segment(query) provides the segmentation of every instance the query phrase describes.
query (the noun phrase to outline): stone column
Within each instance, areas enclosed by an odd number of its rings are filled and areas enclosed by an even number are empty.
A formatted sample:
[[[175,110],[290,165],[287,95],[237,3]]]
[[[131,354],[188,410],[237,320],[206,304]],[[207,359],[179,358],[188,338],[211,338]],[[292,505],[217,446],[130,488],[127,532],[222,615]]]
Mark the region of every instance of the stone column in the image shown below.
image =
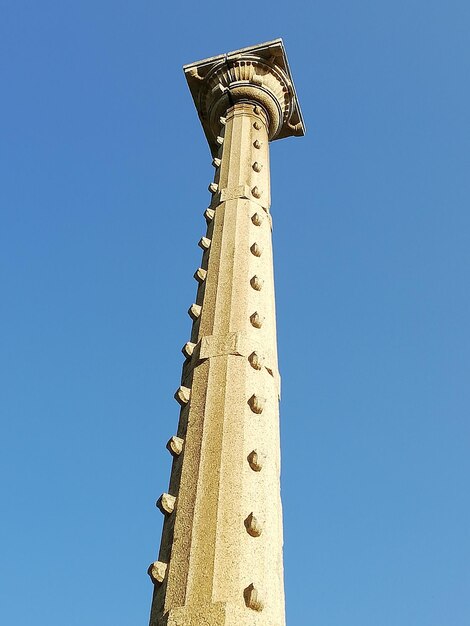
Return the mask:
[[[286,123],[292,126],[290,134],[303,134],[302,121],[291,82],[282,42],[278,41],[195,64],[184,68],[212,151],[216,177],[209,187],[213,199],[205,214],[208,230],[199,243],[203,251],[201,266],[194,275],[198,283],[196,302],[188,310],[193,322],[191,340],[183,346],[184,361],[181,385],[174,396],[181,406],[178,430],[167,446],[174,458],[169,488],[156,503],[165,516],[159,559],[148,570],[155,585],[150,626],[285,626],[282,553],[282,519],[280,495],[279,389],[280,385],[277,358],[270,204],[269,141],[286,133]]]

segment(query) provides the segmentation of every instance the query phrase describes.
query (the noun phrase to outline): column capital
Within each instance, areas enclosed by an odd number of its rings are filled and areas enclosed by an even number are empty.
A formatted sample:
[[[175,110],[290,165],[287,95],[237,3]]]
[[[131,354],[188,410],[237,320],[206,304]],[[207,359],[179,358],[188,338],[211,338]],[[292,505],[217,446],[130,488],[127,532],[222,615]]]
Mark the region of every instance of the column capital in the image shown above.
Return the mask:
[[[220,119],[233,104],[239,102],[252,102],[262,107],[268,119],[269,141],[290,136],[301,136],[305,134],[305,128],[282,39],[277,39],[269,42],[220,55],[187,65],[183,69],[211,151],[215,153],[219,147],[216,142],[216,138],[220,131]]]

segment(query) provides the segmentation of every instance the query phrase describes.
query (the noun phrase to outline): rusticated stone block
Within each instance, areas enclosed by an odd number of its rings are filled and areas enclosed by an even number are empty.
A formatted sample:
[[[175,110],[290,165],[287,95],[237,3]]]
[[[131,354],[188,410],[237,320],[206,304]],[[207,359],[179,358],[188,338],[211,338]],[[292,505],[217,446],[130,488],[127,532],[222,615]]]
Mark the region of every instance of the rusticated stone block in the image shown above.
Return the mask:
[[[244,591],[244,597],[246,606],[251,609],[258,612],[262,611],[264,607],[264,603],[261,594],[252,582]]]
[[[259,537],[261,534],[263,529],[263,525],[258,518],[254,516],[253,512],[245,519],[244,524],[246,529],[249,535],[253,537]]]
[[[189,401],[191,396],[191,390],[188,388],[184,386],[180,386],[176,391],[174,396],[178,403],[182,406],[186,405]]]
[[[257,395],[253,394],[248,401],[249,406],[253,413],[260,414],[263,412],[266,403],[266,399]]]
[[[148,569],[148,573],[154,584],[161,584],[164,580],[166,575],[168,564],[160,561],[156,561],[150,565]]]
[[[183,346],[182,351],[183,355],[187,358],[190,358],[192,355],[196,344],[192,342],[188,342]]]
[[[248,462],[252,470],[258,472],[262,469],[266,459],[265,455],[257,450],[253,450],[247,457]]]
[[[202,308],[201,305],[200,305],[193,303],[189,309],[188,312],[189,316],[191,317],[193,321],[197,320],[201,313]]]
[[[263,323],[264,323],[265,317],[260,315],[258,312],[254,312],[250,317],[250,321],[253,327],[258,328],[258,329],[262,327]]]
[[[210,208],[207,208],[204,213],[204,216],[206,220],[207,224],[209,224],[213,219],[215,215],[215,210]]]
[[[207,274],[207,270],[206,270],[202,268],[198,268],[195,273],[194,276],[194,277],[200,284],[203,283],[206,278]]]
[[[263,250],[262,246],[261,246],[256,242],[252,244],[252,245],[250,248],[251,253],[256,257],[261,257]]]
[[[200,247],[205,251],[209,249],[211,244],[211,240],[210,239],[206,237],[202,237],[199,241],[198,243],[199,247]]]
[[[167,515],[171,514],[174,510],[176,501],[176,497],[172,495],[167,493],[163,493],[159,498],[156,503],[157,508],[164,514]]]
[[[263,287],[264,283],[264,280],[255,275],[251,278],[250,283],[251,287],[255,290],[260,292]]]
[[[176,457],[180,455],[183,449],[184,439],[177,436],[172,436],[167,443],[166,447],[173,456]]]
[[[262,223],[264,219],[264,217],[262,214],[256,213],[251,217],[251,219],[252,223],[256,226],[260,226]]]
[[[256,352],[252,352],[249,356],[248,359],[250,364],[253,368],[257,370],[261,370],[263,366],[265,361],[264,357],[260,355]]]

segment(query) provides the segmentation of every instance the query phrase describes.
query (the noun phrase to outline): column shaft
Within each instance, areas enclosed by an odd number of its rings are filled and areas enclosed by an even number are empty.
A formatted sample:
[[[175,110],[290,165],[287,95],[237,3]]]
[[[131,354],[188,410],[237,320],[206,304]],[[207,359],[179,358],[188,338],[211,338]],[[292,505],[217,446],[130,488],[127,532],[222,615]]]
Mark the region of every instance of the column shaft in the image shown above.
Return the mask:
[[[214,178],[217,186],[211,206],[215,213],[206,233],[211,245],[203,255],[202,268],[208,272],[198,288],[197,303],[202,308],[193,325],[191,340],[196,346],[183,367],[182,385],[191,390],[189,401],[181,408],[178,435],[184,441],[183,452],[174,459],[169,491],[176,499],[175,509],[165,519],[159,560],[168,565],[163,582],[155,587],[150,626],[285,626],[282,555],[282,525],[280,500],[279,383],[277,360],[270,206],[268,121],[262,108],[253,103],[241,102],[231,107],[221,125],[222,144],[218,157],[222,160]]]

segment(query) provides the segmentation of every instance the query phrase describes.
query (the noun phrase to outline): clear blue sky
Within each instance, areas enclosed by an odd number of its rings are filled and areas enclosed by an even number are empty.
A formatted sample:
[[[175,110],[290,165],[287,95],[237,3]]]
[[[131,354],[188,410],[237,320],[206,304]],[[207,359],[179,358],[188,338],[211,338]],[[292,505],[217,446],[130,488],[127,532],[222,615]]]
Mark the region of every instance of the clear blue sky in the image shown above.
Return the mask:
[[[271,149],[280,365],[283,378],[282,422],[287,626],[467,626],[470,622],[470,355],[470,125],[470,5],[468,0],[327,0],[308,2],[163,2],[144,0],[0,0],[0,110],[1,412],[0,623],[18,626],[135,626],[147,624],[152,590],[145,570],[157,554],[162,519],[153,502],[167,485],[171,461],[163,446],[177,425],[178,407],[171,396],[179,383],[182,344],[189,338],[190,320],[186,312],[197,290],[192,275],[198,264],[212,169],[209,152],[181,70],[182,64],[281,36],[285,42],[308,129],[307,137],[276,142]]]

